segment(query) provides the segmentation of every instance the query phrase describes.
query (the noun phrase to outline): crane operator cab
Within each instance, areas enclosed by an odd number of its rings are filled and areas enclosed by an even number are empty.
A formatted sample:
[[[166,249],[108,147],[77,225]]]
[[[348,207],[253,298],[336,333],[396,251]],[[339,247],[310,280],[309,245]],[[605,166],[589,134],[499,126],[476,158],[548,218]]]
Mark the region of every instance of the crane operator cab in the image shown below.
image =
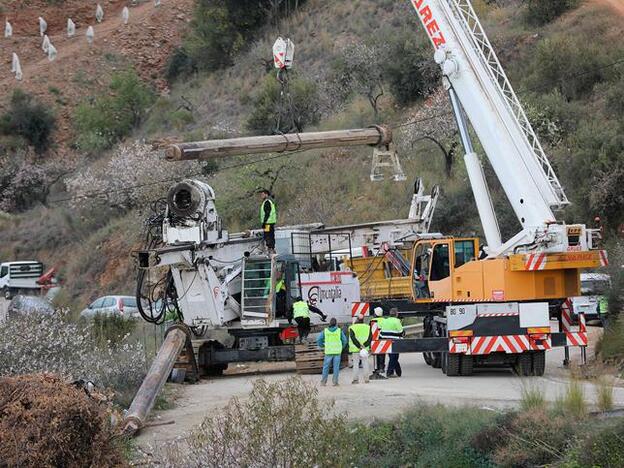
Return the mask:
[[[300,281],[299,262],[291,255],[279,255],[271,258],[261,257],[248,257],[243,260],[241,294],[242,324],[250,326],[270,326],[275,320],[287,320],[293,303],[301,294],[299,285]]]
[[[478,238],[464,238],[458,239],[444,238],[432,240],[422,240],[416,243],[413,250],[412,294],[415,302],[427,302],[449,300],[453,297],[453,291],[468,298],[473,294],[470,289],[461,289],[470,286],[470,279],[467,273],[462,274],[467,277],[461,285],[462,280],[458,280],[458,269],[465,270],[464,265],[475,260],[478,249]]]

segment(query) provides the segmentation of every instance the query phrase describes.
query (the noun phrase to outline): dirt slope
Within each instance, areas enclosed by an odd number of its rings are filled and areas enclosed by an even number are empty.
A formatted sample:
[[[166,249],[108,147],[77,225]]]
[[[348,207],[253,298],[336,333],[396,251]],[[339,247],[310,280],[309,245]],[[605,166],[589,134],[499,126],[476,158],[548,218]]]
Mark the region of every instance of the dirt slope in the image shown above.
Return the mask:
[[[603,5],[612,9],[617,12],[622,16],[624,16],[624,0],[595,0],[595,2]]]
[[[160,7],[156,8],[151,0],[130,7],[130,20],[128,25],[123,24],[121,11],[128,2],[123,0],[112,0],[101,2],[105,15],[103,22],[98,24],[95,19],[96,2],[80,0],[68,0],[55,6],[41,0],[32,2],[18,1],[4,7],[5,18],[13,25],[13,37],[0,39],[2,63],[0,67],[0,94],[8,97],[14,88],[19,87],[37,96],[54,107],[58,118],[58,127],[56,138],[61,153],[67,153],[67,147],[71,139],[71,116],[76,105],[86,97],[104,89],[112,72],[130,65],[134,66],[143,78],[151,81],[160,92],[167,92],[167,86],[161,77],[163,68],[172,49],[180,43],[182,33],[190,19],[193,0],[164,1]],[[42,39],[39,34],[38,16],[44,17],[48,24],[48,37],[59,52],[55,62],[50,62],[41,49]],[[10,71],[12,52],[16,52],[20,59],[24,77],[20,83],[16,81]],[[77,27],[75,36],[69,39],[66,34],[67,18],[72,18]],[[95,30],[95,42],[90,46],[84,36],[89,25],[93,25]],[[0,107],[7,104],[4,99]]]

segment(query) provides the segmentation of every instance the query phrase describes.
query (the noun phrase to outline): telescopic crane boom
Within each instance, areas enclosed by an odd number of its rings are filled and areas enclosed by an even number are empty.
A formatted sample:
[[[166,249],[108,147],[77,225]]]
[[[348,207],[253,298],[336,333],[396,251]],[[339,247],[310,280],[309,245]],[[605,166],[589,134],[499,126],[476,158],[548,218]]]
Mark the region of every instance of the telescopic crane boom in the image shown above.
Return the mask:
[[[448,90],[464,147],[467,170],[490,251],[490,256],[512,253],[521,246],[550,251],[566,251],[568,246],[565,231],[561,226],[556,226],[553,211],[568,204],[568,199],[492,47],[469,0],[411,0],[413,5],[435,49],[435,61],[441,66],[445,86]],[[504,244],[501,239],[491,199],[480,162],[473,150],[464,114],[468,118],[522,227],[522,231]]]

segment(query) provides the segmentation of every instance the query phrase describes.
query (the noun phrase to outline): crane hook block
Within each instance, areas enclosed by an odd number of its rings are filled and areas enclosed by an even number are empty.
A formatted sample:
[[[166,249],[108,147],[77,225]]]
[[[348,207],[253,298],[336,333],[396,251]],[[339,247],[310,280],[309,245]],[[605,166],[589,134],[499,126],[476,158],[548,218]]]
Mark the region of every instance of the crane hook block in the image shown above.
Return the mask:
[[[294,57],[294,43],[289,39],[283,39],[282,37],[278,37],[273,46],[273,52],[274,64],[275,68],[280,69],[288,69],[292,68]]]

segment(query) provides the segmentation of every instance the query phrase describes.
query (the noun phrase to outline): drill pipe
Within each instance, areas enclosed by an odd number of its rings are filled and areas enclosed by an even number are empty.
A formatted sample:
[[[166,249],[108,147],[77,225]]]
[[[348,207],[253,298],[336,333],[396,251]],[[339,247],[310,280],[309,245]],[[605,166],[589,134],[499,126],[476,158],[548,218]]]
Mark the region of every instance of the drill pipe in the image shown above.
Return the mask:
[[[219,157],[263,153],[297,151],[295,150],[348,146],[378,146],[387,145],[392,142],[392,133],[389,128],[382,126],[374,126],[369,128],[320,132],[299,133],[265,136],[243,137],[237,138],[173,144],[166,149],[166,159],[171,161],[190,160],[206,160]]]
[[[169,331],[150,368],[131,404],[123,423],[123,432],[128,435],[133,435],[143,427],[158,395],[162,387],[168,378],[179,354],[186,343],[187,337],[183,330],[178,328],[174,328]]]

